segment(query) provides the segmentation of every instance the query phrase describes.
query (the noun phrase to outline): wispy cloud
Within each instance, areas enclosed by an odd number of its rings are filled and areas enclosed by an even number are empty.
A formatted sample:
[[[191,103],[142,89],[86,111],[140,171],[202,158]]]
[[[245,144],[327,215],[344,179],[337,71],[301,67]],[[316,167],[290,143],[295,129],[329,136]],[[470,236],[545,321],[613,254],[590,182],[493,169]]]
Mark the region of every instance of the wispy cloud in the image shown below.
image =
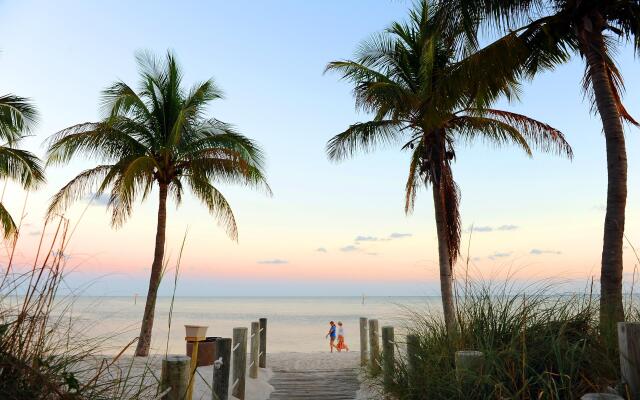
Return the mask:
[[[37,236],[41,235],[42,231],[31,231],[27,233],[29,234],[27,235],[32,236]]]
[[[508,257],[512,255],[512,252],[496,252],[487,258],[493,260],[497,258],[504,258]]]
[[[391,239],[398,239],[405,238],[413,236],[413,234],[409,233],[393,233],[388,237]]]
[[[327,249],[323,247],[320,247],[316,249],[316,252],[327,253]]]
[[[367,255],[374,256],[378,256],[379,254],[380,253],[373,252],[370,252],[366,253]]]
[[[548,254],[559,255],[563,253],[561,251],[553,250],[547,250],[535,249],[535,248],[530,251],[530,254],[535,255],[539,255]]]
[[[380,240],[376,237],[372,236],[366,236],[360,235],[355,238],[355,242],[373,241],[377,241]]]
[[[340,247],[340,251],[345,252],[353,252],[358,250],[358,247],[353,245],[348,245],[341,248]]]
[[[260,260],[256,262],[259,264],[266,264],[275,265],[288,264],[288,262],[287,260],[279,259],[268,259],[264,260]]]
[[[467,228],[466,232],[485,233],[497,231],[511,231],[519,229],[519,226],[512,224],[505,224],[497,227],[489,226],[471,226]]]

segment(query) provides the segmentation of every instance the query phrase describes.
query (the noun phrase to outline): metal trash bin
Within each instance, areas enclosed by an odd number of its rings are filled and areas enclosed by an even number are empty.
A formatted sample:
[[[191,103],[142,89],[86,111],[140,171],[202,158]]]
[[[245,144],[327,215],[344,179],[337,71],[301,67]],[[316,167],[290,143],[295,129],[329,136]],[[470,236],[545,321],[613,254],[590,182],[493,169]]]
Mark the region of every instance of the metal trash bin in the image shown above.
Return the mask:
[[[221,338],[219,337],[206,337],[206,339],[204,340],[197,341],[198,344],[197,349],[197,367],[213,365],[215,360],[218,358],[217,351],[216,340]],[[193,350],[195,341],[186,341],[186,355],[192,358]]]

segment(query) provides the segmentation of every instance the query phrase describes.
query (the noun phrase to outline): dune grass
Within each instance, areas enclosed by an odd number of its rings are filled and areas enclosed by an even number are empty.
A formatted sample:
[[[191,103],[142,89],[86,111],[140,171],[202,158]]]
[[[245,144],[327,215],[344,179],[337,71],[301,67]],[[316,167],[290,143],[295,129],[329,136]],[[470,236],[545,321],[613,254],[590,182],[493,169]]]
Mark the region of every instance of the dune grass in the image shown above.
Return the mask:
[[[412,313],[407,319],[407,333],[417,336],[417,344],[410,360],[402,339],[397,340],[396,363],[392,381],[384,384],[379,377],[368,377],[370,385],[391,398],[404,399],[578,399],[585,393],[606,391],[618,385],[618,355],[609,353],[599,334],[598,325],[598,300],[589,294],[564,296],[554,295],[551,287],[540,287],[526,294],[514,294],[507,284],[497,289],[485,284],[471,284],[465,297],[457,296],[460,328],[458,335],[448,335],[442,318],[436,314]],[[461,382],[456,375],[454,355],[457,350],[479,350],[485,354],[483,371]]]
[[[58,295],[58,290],[63,281],[66,258],[64,251],[69,239],[69,222],[63,218],[57,218],[55,223],[48,224],[50,237],[43,230],[38,251],[32,266],[28,271],[16,270],[12,264],[12,256],[4,267],[0,284],[0,398],[9,400],[44,399],[134,399],[153,398],[157,393],[157,378],[147,364],[124,361],[121,357],[135,342],[135,338],[114,357],[102,357],[108,345],[109,337],[86,337],[75,327],[72,312],[73,299]],[[17,237],[10,244],[8,254],[14,254]]]

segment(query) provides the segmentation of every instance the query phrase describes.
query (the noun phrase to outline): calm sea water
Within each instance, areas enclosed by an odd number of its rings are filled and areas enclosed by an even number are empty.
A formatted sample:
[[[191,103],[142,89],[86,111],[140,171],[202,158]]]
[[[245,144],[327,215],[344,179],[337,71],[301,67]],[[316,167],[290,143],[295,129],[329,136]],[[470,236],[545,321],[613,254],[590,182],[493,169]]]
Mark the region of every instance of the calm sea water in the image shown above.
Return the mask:
[[[268,318],[268,352],[311,352],[328,350],[328,342],[325,338],[329,320],[344,322],[346,340],[352,350],[359,350],[359,317],[378,318],[381,326],[389,324],[400,328],[404,325],[409,311],[436,312],[440,310],[439,297],[368,297],[364,299],[357,297],[237,297],[232,298],[216,297],[178,297],[174,301],[170,331],[169,322],[171,298],[161,297],[157,302],[152,344],[154,351],[164,353],[167,343],[171,353],[184,353],[185,324],[208,325],[208,336],[231,337],[233,327],[250,327],[250,323],[262,317]],[[116,352],[137,335],[144,308],[144,298],[122,297],[79,297],[74,299],[71,311],[75,329],[89,336],[107,336],[110,348],[106,352]]]

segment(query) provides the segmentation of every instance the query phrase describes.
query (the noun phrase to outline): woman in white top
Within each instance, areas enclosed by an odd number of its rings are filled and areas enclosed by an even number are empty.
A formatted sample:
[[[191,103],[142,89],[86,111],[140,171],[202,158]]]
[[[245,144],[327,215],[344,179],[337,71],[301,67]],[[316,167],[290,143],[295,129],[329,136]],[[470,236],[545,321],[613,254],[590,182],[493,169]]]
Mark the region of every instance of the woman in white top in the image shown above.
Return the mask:
[[[344,335],[344,330],[343,325],[341,321],[338,321],[338,326],[337,330],[338,342],[336,348],[340,353],[344,348],[348,353],[349,349],[350,348],[346,345]]]

